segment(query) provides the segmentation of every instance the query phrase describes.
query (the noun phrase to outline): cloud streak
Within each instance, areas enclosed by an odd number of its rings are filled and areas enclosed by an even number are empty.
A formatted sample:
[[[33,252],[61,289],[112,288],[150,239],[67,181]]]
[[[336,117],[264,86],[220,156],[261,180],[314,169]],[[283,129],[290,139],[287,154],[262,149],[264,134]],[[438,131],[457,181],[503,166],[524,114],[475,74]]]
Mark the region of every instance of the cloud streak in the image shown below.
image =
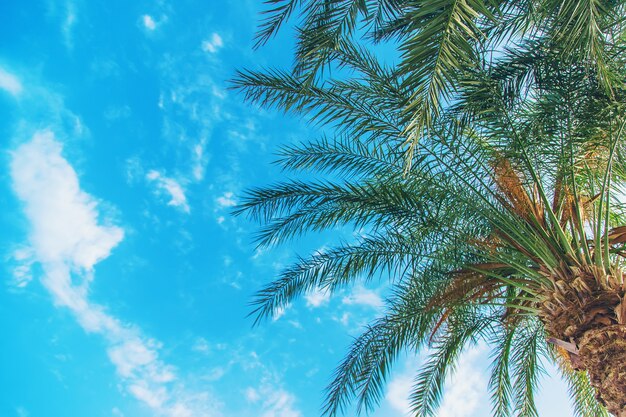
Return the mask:
[[[152,31],[156,29],[156,23],[152,16],[146,14],[142,16],[142,20],[144,27],[148,30]]]
[[[0,67],[0,89],[1,89],[9,93],[15,97],[19,96],[22,92],[23,89],[20,80],[16,76]]]
[[[245,391],[245,397],[248,403],[253,404],[258,411],[258,415],[262,417],[302,417],[302,413],[297,409],[296,404],[297,400],[291,393],[276,385],[276,381],[272,381],[273,378],[267,376],[262,379],[260,384],[257,388],[253,387],[248,387]]]
[[[157,188],[157,193],[164,193],[168,195],[170,199],[167,204],[171,206],[176,207],[187,213],[191,212],[188,204],[184,189],[176,180],[165,176],[156,170],[152,170],[147,173],[146,178],[149,181],[154,183]]]
[[[66,14],[61,28],[65,44],[68,49],[73,49],[73,29],[75,26],[77,21],[77,17],[76,8],[74,3],[69,0],[66,4]]]
[[[19,146],[11,155],[10,172],[14,191],[22,203],[25,214],[30,223],[29,244],[33,259],[41,265],[43,273],[42,282],[53,298],[55,305],[69,309],[85,331],[101,335],[106,342],[108,356],[127,391],[158,415],[173,417],[207,416],[216,414],[210,407],[211,401],[207,393],[191,394],[185,391],[173,367],[164,363],[159,357],[160,343],[142,335],[139,329],[107,313],[103,307],[90,301],[89,290],[97,263],[107,258],[124,237],[124,231],[104,218],[96,199],[82,190],[75,169],[62,157],[62,146],[50,131],[37,132],[30,141]]]
[[[237,204],[233,196],[233,192],[227,191],[229,192],[225,192],[221,197],[216,198],[216,202],[219,208],[223,209],[228,208],[234,207]]]
[[[216,33],[212,33],[210,38],[202,42],[202,50],[209,53],[216,53],[223,45],[223,40],[220,35]]]
[[[374,309],[381,309],[384,303],[381,297],[377,292],[370,289],[366,288],[361,285],[356,285],[350,294],[346,296],[342,299],[342,303],[346,305],[358,305],[363,306],[370,307]]]
[[[316,308],[326,304],[329,302],[331,296],[330,292],[319,288],[314,288],[316,289],[304,295],[304,299],[305,297],[307,307]]]

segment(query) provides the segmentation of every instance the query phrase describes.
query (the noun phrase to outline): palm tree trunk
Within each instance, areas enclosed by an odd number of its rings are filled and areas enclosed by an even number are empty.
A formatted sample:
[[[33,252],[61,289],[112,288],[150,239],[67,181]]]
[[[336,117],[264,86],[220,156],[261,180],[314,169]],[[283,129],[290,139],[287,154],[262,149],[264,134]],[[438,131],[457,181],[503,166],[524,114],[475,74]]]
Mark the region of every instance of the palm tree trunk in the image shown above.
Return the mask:
[[[588,373],[591,383],[596,389],[598,400],[614,415],[620,417],[626,417],[626,326],[619,324],[587,331],[579,342],[579,354],[584,368]]]
[[[587,372],[591,383],[595,388],[598,401],[604,405],[610,413],[617,417],[626,417],[626,315],[625,288],[623,273],[610,275],[600,268],[588,266],[580,269],[571,268],[571,275],[555,278],[555,291],[546,295],[546,300],[542,306],[541,318],[549,335],[564,342],[560,345],[573,346],[568,350],[570,363],[574,369]]]

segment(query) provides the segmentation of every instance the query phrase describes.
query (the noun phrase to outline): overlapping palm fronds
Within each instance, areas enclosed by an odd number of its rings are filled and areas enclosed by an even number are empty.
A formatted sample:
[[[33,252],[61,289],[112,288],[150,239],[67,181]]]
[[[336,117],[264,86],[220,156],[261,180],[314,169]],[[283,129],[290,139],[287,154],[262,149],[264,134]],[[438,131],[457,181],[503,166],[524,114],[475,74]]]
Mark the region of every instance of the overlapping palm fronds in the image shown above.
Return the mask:
[[[626,307],[622,308],[622,268],[626,250],[626,222],[621,199],[626,171],[624,137],[626,123],[621,48],[623,6],[620,2],[486,1],[330,0],[320,1],[275,0],[259,35],[261,44],[296,10],[303,15],[294,71],[242,71],[233,83],[252,102],[301,115],[316,123],[336,129],[337,136],[282,148],[277,161],[289,173],[312,172],[317,179],[290,180],[249,191],[236,211],[264,224],[258,236],[259,245],[278,245],[307,233],[343,225],[368,231],[365,236],[298,260],[258,294],[254,311],[261,320],[317,287],[331,292],[355,282],[386,275],[392,291],[384,312],[356,339],[329,386],[324,412],[331,417],[345,410],[354,400],[358,411],[370,411],[380,399],[391,368],[400,353],[429,347],[429,360],[416,377],[411,402],[415,416],[434,416],[447,378],[463,348],[482,340],[492,347],[493,362],[490,385],[494,416],[537,416],[534,394],[544,361],[557,361],[569,382],[575,408],[584,417],[608,415],[595,399],[597,380],[588,378],[577,344],[587,330],[606,324],[626,323]],[[399,63],[384,65],[355,36],[364,35],[376,41],[394,40],[402,55]],[[340,68],[338,79],[319,71],[334,65]],[[588,304],[593,300],[604,300],[604,310]]]
[[[298,39],[292,75],[306,80],[305,86],[314,85],[316,80],[323,80],[322,70],[342,60],[337,57],[346,54],[356,56],[351,50],[362,39],[369,39],[375,42],[392,42],[401,55],[392,79],[401,81],[404,91],[410,92],[399,108],[405,130],[403,136],[409,156],[424,133],[435,126],[442,108],[455,101],[465,69],[479,66],[483,60],[496,56],[508,45],[531,41],[547,45],[558,54],[558,59],[566,63],[581,63],[589,75],[593,75],[607,94],[613,94],[624,86],[619,72],[621,43],[624,32],[624,4],[618,1],[598,0],[561,1],[551,0],[520,0],[503,2],[490,0],[270,0],[257,39],[258,47],[268,41],[294,13],[302,17],[297,27]],[[351,58],[347,61],[358,62],[361,58]]]

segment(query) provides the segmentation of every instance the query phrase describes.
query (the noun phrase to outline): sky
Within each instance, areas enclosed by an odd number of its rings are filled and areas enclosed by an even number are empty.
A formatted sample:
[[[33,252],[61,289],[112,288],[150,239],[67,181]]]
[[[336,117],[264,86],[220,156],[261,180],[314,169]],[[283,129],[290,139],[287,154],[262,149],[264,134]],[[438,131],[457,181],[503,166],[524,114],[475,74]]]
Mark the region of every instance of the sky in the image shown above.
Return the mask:
[[[289,65],[293,43],[287,30],[264,48],[253,50],[253,38],[263,6],[260,0],[158,0],[154,1],[6,0],[0,2],[0,188],[0,251],[3,261],[0,291],[0,416],[7,417],[300,417],[319,416],[325,388],[352,339],[384,308],[385,282],[354,286],[332,295],[312,292],[271,319],[254,327],[250,304],[253,294],[298,256],[319,250],[348,235],[343,230],[309,237],[289,246],[260,251],[254,244],[256,225],[230,214],[246,188],[267,184],[285,177],[272,163],[278,146],[316,138],[320,133],[303,121],[247,104],[227,83],[237,69]],[[455,375],[449,379],[439,417],[489,417],[488,384],[489,347],[478,345],[464,353]],[[375,416],[405,417],[412,378],[422,359],[408,354],[397,363]],[[558,378],[545,378],[538,399],[543,415],[571,417],[565,386]]]

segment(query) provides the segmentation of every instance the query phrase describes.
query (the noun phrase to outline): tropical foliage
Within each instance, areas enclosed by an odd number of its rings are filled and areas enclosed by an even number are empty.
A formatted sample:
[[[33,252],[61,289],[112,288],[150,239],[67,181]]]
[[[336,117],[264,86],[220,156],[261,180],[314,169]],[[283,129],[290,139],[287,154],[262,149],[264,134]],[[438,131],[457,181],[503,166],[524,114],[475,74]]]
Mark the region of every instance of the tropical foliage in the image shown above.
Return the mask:
[[[284,243],[305,233],[344,225],[367,230],[365,237],[298,260],[258,294],[255,313],[261,320],[305,293],[319,288],[332,292],[358,281],[387,276],[393,293],[384,311],[355,341],[328,388],[325,413],[333,417],[354,401],[359,411],[370,411],[380,400],[389,371],[401,352],[429,347],[429,359],[416,377],[411,402],[415,416],[434,416],[447,377],[465,346],[485,340],[493,350],[490,385],[494,416],[537,416],[534,399],[542,361],[555,361],[569,382],[576,411],[582,416],[626,415],[626,310],[623,259],[626,255],[626,228],[622,187],[626,181],[623,42],[624,4],[611,1],[351,0],[269,0],[270,9],[259,31],[258,44],[265,43],[294,12],[300,15],[294,68],[288,70],[242,71],[233,83],[250,101],[302,115],[312,122],[333,128],[334,136],[282,148],[277,162],[287,171],[313,173],[314,179],[293,179],[250,191],[237,211],[263,223],[258,244],[266,246]],[[398,62],[384,62],[371,46],[381,42],[400,51]]]

